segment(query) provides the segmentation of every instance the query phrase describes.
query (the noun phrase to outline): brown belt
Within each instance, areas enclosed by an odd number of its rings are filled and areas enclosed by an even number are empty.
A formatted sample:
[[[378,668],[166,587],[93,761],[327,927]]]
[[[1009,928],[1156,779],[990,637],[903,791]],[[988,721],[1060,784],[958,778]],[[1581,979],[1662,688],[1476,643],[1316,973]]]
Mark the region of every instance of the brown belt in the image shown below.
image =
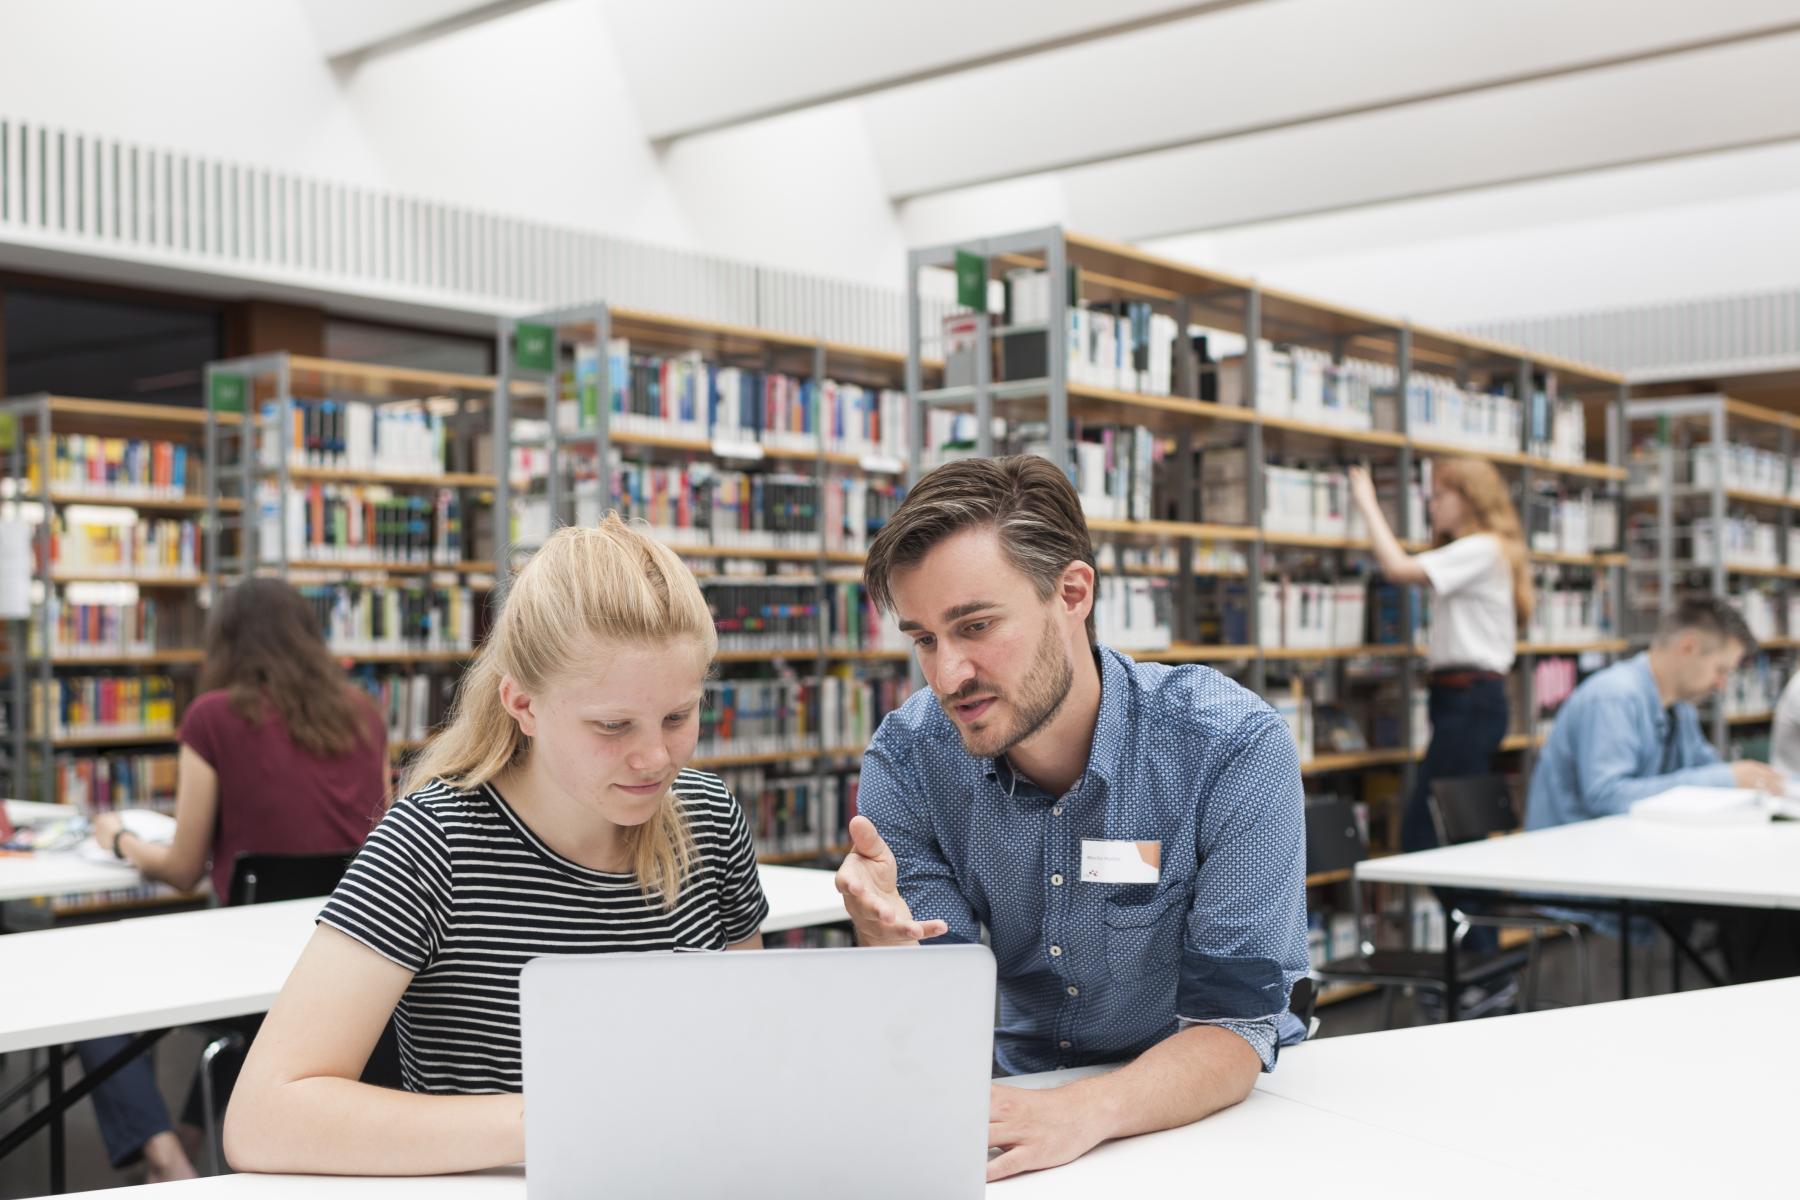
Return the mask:
[[[1472,669],[1451,669],[1433,672],[1429,675],[1429,681],[1432,686],[1440,686],[1453,689],[1467,689],[1479,682],[1488,681],[1504,681],[1505,675],[1496,672]]]

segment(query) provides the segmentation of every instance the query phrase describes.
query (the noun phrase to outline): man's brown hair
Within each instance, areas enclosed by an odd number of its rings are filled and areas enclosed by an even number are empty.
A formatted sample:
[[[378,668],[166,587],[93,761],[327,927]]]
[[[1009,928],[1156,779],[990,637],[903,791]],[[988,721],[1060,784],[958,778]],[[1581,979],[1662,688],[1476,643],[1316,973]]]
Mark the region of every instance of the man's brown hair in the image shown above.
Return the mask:
[[[1079,560],[1093,567],[1096,560],[1079,496],[1062,471],[1042,457],[1028,455],[993,458],[953,460],[922,477],[871,543],[864,572],[865,585],[876,606],[886,613],[894,610],[890,579],[895,571],[917,565],[931,549],[949,536],[971,528],[992,527],[1009,562],[1031,580],[1041,600],[1052,597],[1068,564]],[[1095,617],[1091,607],[1085,623],[1090,646],[1096,641]]]

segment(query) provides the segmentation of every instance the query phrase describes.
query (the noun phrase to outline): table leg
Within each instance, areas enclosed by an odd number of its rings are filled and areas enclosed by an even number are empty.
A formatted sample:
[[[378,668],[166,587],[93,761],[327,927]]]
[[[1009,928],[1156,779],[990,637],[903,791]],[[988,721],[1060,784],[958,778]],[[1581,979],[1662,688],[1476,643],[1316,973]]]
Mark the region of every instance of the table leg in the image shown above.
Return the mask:
[[[1445,955],[1445,969],[1444,978],[1446,989],[1444,1004],[1446,1022],[1455,1022],[1458,1018],[1457,949],[1453,926],[1451,905],[1440,894],[1438,898],[1444,917]]]
[[[1631,999],[1631,906],[1629,900],[1622,900],[1619,904],[1619,910],[1621,930],[1620,947],[1620,999]]]
[[[48,1047],[49,1065],[48,1071],[50,1120],[49,1135],[49,1170],[51,1194],[62,1194],[66,1189],[66,1162],[63,1073],[65,1050],[64,1045],[56,1044]]]

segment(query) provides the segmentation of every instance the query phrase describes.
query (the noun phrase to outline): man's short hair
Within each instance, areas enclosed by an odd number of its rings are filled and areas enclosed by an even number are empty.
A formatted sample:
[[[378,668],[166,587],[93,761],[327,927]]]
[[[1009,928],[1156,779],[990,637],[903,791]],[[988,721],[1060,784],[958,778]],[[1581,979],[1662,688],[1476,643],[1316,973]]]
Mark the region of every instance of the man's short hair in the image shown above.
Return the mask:
[[[933,547],[954,534],[970,528],[994,528],[1008,561],[1031,580],[1041,600],[1051,598],[1065,569],[1076,560],[1094,567],[1095,557],[1080,497],[1061,469],[1039,455],[960,459],[938,467],[920,479],[870,544],[863,578],[871,599],[882,611],[893,612],[892,573],[919,563]],[[1096,619],[1091,608],[1085,624],[1090,645],[1096,641]]]
[[[1654,636],[1654,642],[1659,645],[1665,644],[1683,632],[1696,631],[1716,641],[1735,641],[1742,646],[1745,657],[1753,656],[1758,650],[1757,641],[1739,611],[1724,599],[1712,596],[1692,596],[1681,600],[1676,607],[1661,618]]]

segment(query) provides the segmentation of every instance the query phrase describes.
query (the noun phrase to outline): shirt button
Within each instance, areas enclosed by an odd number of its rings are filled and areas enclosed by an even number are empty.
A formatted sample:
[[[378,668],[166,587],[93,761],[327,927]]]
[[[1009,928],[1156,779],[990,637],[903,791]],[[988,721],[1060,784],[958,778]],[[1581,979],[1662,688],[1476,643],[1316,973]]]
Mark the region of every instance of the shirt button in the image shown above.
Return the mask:
[[[1062,806],[1054,806],[1052,810],[1052,816],[1058,816],[1062,815]]]
[[[1062,948],[1056,944],[1049,947],[1049,952],[1052,957],[1060,957],[1062,953]]]
[[[1050,880],[1053,886],[1061,886],[1063,883],[1063,876],[1059,873],[1052,875]]]
[[[1066,989],[1068,996],[1075,997],[1079,995],[1079,989],[1075,986],[1070,986]]]
[[[1071,1042],[1067,1040],[1064,1040],[1059,1043],[1059,1048],[1066,1050],[1071,1048]]]

